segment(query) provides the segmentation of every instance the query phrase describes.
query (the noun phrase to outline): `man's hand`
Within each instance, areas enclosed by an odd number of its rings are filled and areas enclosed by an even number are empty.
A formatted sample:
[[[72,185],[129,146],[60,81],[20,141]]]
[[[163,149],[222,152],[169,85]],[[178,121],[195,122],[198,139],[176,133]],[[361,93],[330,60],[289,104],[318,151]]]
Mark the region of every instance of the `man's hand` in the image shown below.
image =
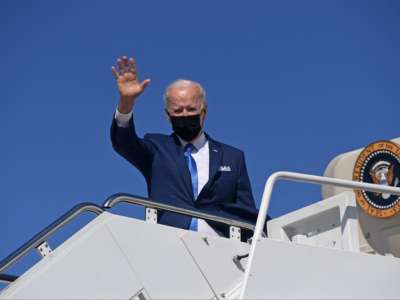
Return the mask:
[[[129,58],[125,56],[117,59],[118,70],[112,65],[112,71],[117,80],[117,83],[120,95],[120,101],[118,106],[118,110],[122,113],[129,113],[132,109],[135,101],[138,96],[143,92],[146,87],[150,82],[150,79],[146,79],[140,83],[137,77],[136,64],[133,58]]]

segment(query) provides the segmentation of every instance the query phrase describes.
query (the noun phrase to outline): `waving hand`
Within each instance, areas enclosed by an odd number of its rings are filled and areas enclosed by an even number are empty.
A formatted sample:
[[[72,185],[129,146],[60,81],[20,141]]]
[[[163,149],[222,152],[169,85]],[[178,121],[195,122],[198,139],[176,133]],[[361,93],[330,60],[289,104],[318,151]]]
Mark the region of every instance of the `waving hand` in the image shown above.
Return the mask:
[[[122,113],[127,113],[131,111],[135,101],[138,96],[143,92],[146,87],[150,82],[150,79],[146,79],[141,82],[139,81],[137,73],[136,64],[134,59],[123,56],[122,58],[118,58],[117,61],[118,69],[112,66],[112,71],[117,81],[118,88],[120,95],[119,111]]]

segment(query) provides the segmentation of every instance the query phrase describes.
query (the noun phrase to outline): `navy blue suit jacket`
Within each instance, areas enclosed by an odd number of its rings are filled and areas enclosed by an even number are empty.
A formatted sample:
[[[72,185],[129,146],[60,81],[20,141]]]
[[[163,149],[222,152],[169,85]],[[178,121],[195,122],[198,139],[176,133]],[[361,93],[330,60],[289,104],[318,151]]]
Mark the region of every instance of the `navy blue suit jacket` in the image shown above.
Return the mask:
[[[243,151],[216,141],[207,135],[209,143],[210,158],[209,179],[195,201],[192,190],[191,178],[180,141],[175,134],[168,135],[158,134],[146,134],[143,139],[137,136],[132,117],[128,128],[122,128],[117,125],[114,117],[111,128],[111,138],[114,149],[137,168],[144,175],[147,185],[148,193],[151,200],[188,209],[193,209],[220,216],[255,224],[258,211],[256,209],[252,194]],[[189,228],[191,217],[169,212],[159,213],[158,223],[186,229]],[[228,236],[228,226],[207,221],[216,231]],[[229,166],[231,171],[221,171],[220,166]]]

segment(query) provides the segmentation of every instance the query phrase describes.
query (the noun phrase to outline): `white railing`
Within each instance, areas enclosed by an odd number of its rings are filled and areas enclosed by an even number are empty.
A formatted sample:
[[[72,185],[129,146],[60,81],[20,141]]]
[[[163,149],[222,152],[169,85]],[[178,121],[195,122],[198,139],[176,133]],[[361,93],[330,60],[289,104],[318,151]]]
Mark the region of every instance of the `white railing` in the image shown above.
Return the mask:
[[[273,174],[269,177],[265,185],[259,212],[253,237],[248,260],[240,293],[239,299],[243,299],[251,272],[251,268],[253,263],[256,247],[261,238],[269,206],[274,185],[279,180],[284,180],[302,182],[323,185],[330,185],[334,186],[368,191],[373,192],[388,193],[400,196],[400,188],[386,186],[368,183],[340,179],[327,177],[310,175],[298,173],[281,171]]]

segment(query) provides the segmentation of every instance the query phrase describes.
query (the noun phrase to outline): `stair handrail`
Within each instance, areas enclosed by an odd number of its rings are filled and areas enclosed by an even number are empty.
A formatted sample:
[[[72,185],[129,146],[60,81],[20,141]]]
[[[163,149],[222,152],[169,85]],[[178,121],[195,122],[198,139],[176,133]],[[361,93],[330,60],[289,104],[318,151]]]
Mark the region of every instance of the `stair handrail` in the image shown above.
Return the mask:
[[[85,212],[90,212],[99,215],[105,210],[98,205],[93,203],[86,202],[76,205],[38,233],[4,259],[0,261],[0,273],[1,273],[11,265],[28,253],[32,249],[37,247],[47,240],[50,236],[73,219],[79,215]],[[0,274],[4,277],[6,274]],[[14,280],[18,277],[14,276]]]
[[[103,207],[105,209],[109,209],[119,203],[125,203],[139,205],[150,208],[173,212],[184,215],[201,219],[222,223],[230,226],[247,229],[251,231],[255,231],[255,225],[248,223],[226,218],[202,212],[187,209],[162,203],[157,202],[135,195],[124,193],[118,193],[113,195],[112,195],[104,202]]]
[[[90,212],[99,215],[105,211],[120,203],[126,203],[138,205],[159,210],[168,211],[193,217],[225,224],[233,227],[242,228],[252,231],[255,231],[255,226],[252,224],[201,212],[182,208],[153,201],[142,197],[124,193],[120,193],[109,196],[101,207],[94,203],[85,202],[76,205],[38,233],[14,251],[0,262],[0,281],[9,283],[14,281],[19,277],[17,276],[5,274],[3,272],[33,249],[39,247],[42,243],[46,242],[49,237],[77,216],[85,212]]]

